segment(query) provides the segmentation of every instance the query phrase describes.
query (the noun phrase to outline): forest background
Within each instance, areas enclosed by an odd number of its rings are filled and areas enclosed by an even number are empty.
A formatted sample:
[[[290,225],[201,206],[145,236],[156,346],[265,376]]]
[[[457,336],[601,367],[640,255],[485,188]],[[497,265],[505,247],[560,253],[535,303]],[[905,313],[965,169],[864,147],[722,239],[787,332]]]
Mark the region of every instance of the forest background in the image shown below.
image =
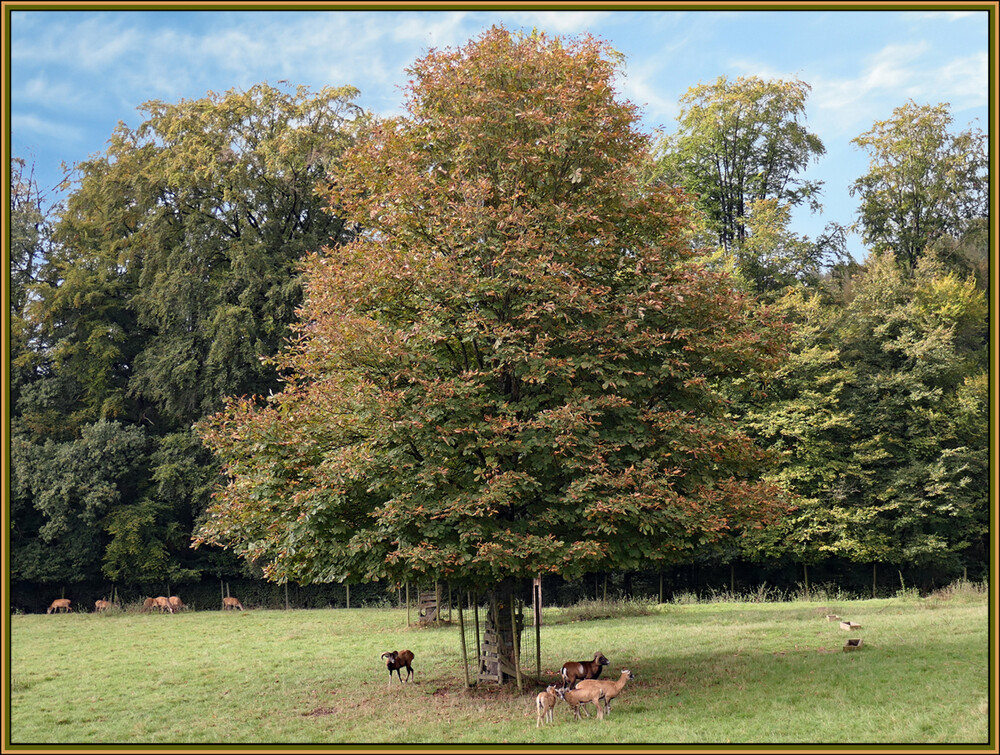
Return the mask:
[[[282,385],[275,363],[302,303],[303,259],[326,245],[331,253],[364,233],[364,220],[332,211],[316,188],[335,180],[346,152],[380,120],[360,107],[353,89],[260,85],[175,103],[149,101],[139,127],[118,126],[105,151],[77,165],[66,202],[48,205],[28,159],[11,160],[10,523],[12,606],[36,612],[64,593],[83,603],[115,591],[126,600],[164,590],[216,602],[220,581],[237,583],[253,604],[279,599],[263,579],[262,566],[209,546],[189,547],[206,520],[212,491],[220,481],[219,463],[204,446],[197,426],[222,408],[224,397],[277,393]],[[960,577],[985,580],[989,569],[989,266],[987,137],[973,125],[955,124],[948,104],[905,101],[854,139],[870,163],[850,186],[860,205],[857,218],[810,238],[791,230],[791,211],[818,201],[822,187],[802,174],[826,148],[806,124],[808,81],[746,76],[691,86],[680,101],[676,131],[657,136],[642,180],[647,187],[679,187],[697,198],[692,238],[710,268],[725,273],[733,294],[751,297],[785,324],[784,358],[753,374],[726,376],[713,387],[727,398],[726,419],[764,453],[759,479],[792,501],[791,513],[758,530],[728,533],[651,570],[623,559],[591,574],[551,577],[546,594],[566,603],[591,594],[603,579],[622,595],[648,591],[664,577],[669,591],[823,584],[870,595],[915,585],[927,590]],[[336,578],[294,592],[300,605],[342,604],[348,594]],[[355,601],[393,601],[398,586],[373,584],[355,588]],[[863,237],[867,255],[859,262],[845,248],[850,231]]]

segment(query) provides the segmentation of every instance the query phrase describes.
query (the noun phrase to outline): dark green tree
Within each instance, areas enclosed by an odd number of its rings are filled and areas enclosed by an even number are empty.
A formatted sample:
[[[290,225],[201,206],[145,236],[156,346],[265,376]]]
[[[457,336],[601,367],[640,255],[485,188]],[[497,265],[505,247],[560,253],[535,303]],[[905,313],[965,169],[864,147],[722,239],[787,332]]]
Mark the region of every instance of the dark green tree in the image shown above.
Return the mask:
[[[29,348],[38,378],[20,393],[15,411],[19,439],[29,446],[14,459],[15,466],[71,449],[110,420],[147,438],[132,486],[120,492],[98,521],[104,533],[86,566],[92,578],[100,574],[121,581],[176,580],[194,575],[206,559],[189,548],[194,521],[207,504],[218,466],[191,430],[192,423],[222,406],[223,395],[264,392],[278,386],[275,368],[262,362],[286,339],[301,296],[298,262],[308,252],[349,239],[342,215],[329,211],[318,191],[365,116],[353,102],[356,91],[349,87],[317,91],[261,86],[174,104],[148,102],[143,107],[146,118],[135,130],[120,123],[104,152],[76,166],[72,190],[29,290],[31,326],[37,333]],[[27,548],[49,548],[54,513],[26,467],[14,470],[21,495],[15,518],[20,533],[14,559],[26,558]],[[63,499],[70,511],[83,505],[77,496]]]

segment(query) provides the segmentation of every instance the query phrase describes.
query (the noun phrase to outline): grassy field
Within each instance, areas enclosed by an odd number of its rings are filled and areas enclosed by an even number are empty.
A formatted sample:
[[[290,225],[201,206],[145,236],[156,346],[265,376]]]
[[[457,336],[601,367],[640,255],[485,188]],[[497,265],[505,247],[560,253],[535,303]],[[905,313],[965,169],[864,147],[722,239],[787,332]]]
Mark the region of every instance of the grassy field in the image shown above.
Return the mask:
[[[965,745],[989,742],[988,596],[980,589],[919,598],[829,602],[663,604],[643,607],[647,615],[580,621],[574,609],[546,609],[541,636],[543,683],[565,660],[590,658],[599,649],[610,659],[609,678],[628,667],[635,675],[605,720],[574,720],[566,704],[557,703],[554,724],[535,729],[534,684],[520,696],[513,686],[465,689],[458,627],[406,628],[404,609],[204,611],[165,615],[131,613],[11,616],[10,623],[10,744],[47,743],[259,743],[263,744],[406,743],[632,743],[677,744],[802,743],[825,744],[908,743]],[[406,647],[415,652],[415,684],[389,687],[379,653]],[[824,618],[830,612],[863,625],[851,634]],[[863,637],[860,650],[843,652],[846,638]]]

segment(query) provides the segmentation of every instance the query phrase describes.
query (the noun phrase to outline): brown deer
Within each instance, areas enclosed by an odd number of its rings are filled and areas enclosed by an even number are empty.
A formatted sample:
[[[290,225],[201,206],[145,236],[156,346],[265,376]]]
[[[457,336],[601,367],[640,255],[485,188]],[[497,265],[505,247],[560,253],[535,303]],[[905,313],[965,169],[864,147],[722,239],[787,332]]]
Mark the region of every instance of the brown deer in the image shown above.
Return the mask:
[[[159,608],[160,612],[167,611],[173,614],[174,610],[169,600],[165,597],[160,596],[155,598],[150,597],[145,599],[141,611],[146,612],[152,610],[152,608]]]
[[[51,604],[47,610],[46,614],[50,614],[54,612],[72,612],[71,603],[71,599],[56,599]]]
[[[95,600],[95,612],[104,612],[111,608],[111,603],[106,600]]]
[[[232,610],[236,609],[240,610],[244,610],[242,605],[240,601],[236,598],[230,597],[223,597],[223,610]]]
[[[179,611],[182,609],[186,609],[186,606],[178,596],[170,596],[168,600],[174,612]]]

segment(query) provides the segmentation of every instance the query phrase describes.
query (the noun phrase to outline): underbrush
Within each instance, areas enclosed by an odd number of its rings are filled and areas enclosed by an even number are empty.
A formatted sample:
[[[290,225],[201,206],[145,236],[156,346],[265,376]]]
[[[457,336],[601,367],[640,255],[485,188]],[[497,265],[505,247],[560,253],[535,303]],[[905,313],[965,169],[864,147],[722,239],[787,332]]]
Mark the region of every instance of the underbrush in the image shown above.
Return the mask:
[[[623,598],[614,600],[585,600],[559,610],[555,623],[573,622],[647,616],[655,613],[657,603],[651,598]]]

